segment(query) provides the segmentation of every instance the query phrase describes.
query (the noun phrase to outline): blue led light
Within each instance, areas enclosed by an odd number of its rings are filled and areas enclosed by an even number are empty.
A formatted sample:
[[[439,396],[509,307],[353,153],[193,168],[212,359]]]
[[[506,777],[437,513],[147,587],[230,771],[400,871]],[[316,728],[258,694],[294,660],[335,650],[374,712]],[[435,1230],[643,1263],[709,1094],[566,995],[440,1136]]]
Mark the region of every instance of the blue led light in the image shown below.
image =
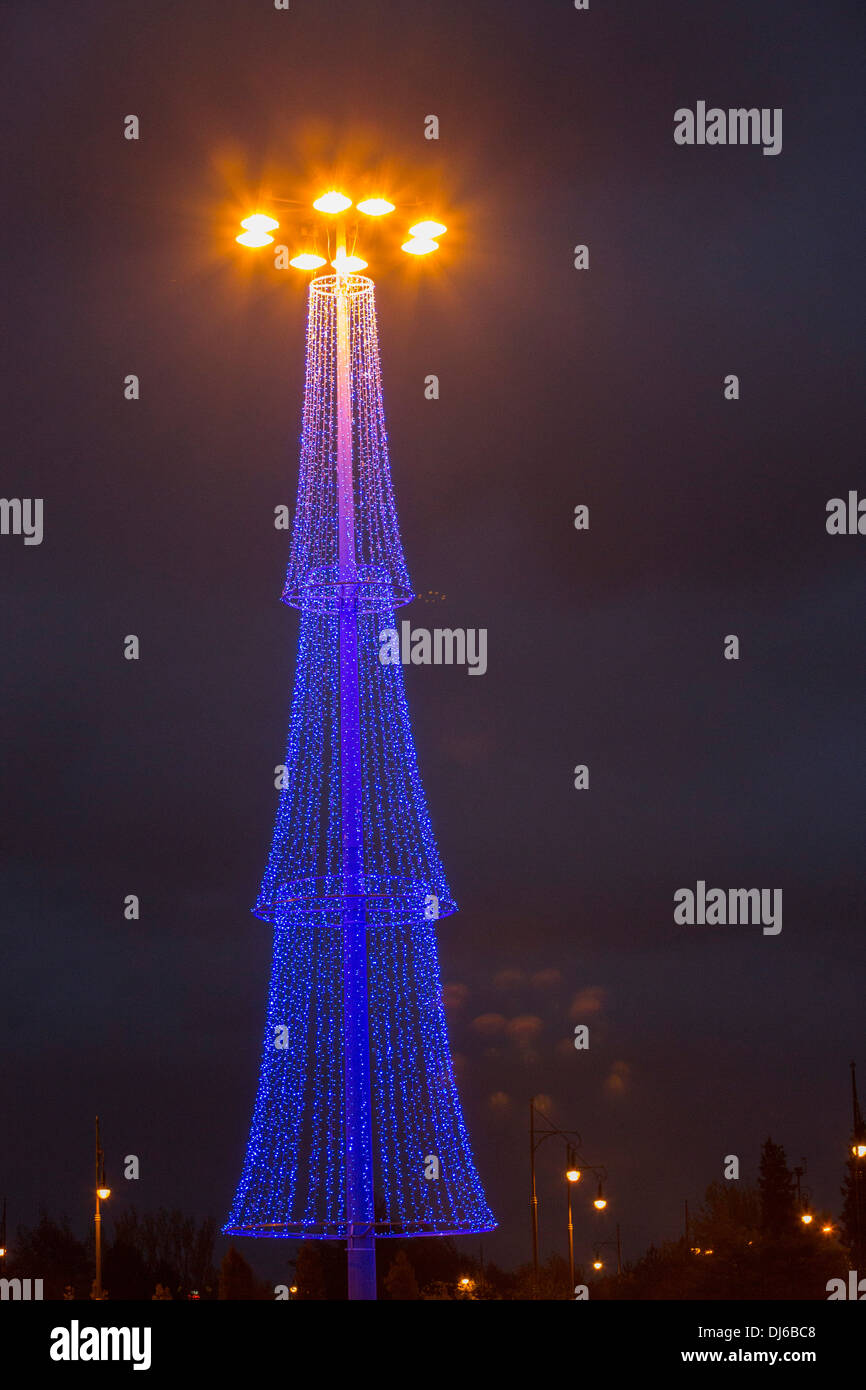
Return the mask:
[[[391,486],[372,281],[349,277],[353,472],[362,848],[360,881],[346,882],[341,821],[340,654],[335,276],[314,280],[310,287],[300,479],[284,601],[301,610],[295,683],[286,753],[287,785],[281,792],[270,854],[254,912],[274,927],[274,950],[259,1084],[244,1168],[225,1234],[332,1239],[347,1236],[342,914],[348,893],[363,901],[367,948],[372,1129],[370,1154],[376,1237],[472,1233],[496,1226],[475,1169],[455,1083],[443,1007],[435,922],[456,909],[438,852],[419,772],[400,665],[379,662],[380,631],[395,626],[394,609],[412,598]],[[440,1177],[425,1178],[427,1155],[438,1157]],[[287,1047],[274,1045],[280,1027],[287,1029]]]

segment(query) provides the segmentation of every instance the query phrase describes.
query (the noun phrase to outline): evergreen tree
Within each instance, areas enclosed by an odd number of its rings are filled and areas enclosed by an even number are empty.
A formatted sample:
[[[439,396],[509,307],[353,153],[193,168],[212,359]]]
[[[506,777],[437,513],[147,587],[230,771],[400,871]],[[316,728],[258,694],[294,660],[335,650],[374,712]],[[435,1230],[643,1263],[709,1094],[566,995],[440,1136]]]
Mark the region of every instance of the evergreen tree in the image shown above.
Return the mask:
[[[413,1268],[405,1252],[400,1250],[390,1267],[384,1282],[388,1297],[393,1300],[417,1300],[419,1296],[419,1289]]]
[[[761,1226],[765,1237],[772,1239],[785,1239],[796,1230],[796,1202],[794,1178],[787,1165],[784,1148],[768,1137],[763,1146],[760,1159],[758,1185],[760,1197]]]
[[[85,1245],[74,1236],[65,1217],[59,1223],[42,1210],[37,1225],[29,1229],[19,1227],[16,1241],[10,1250],[5,1273],[12,1277],[34,1277],[43,1279],[44,1299],[63,1299],[66,1287],[71,1286],[77,1298],[86,1298],[90,1288],[92,1277],[92,1257]]]
[[[267,1296],[263,1288],[259,1285],[249,1264],[232,1245],[223,1258],[219,1273],[219,1300],[249,1301],[263,1298]]]

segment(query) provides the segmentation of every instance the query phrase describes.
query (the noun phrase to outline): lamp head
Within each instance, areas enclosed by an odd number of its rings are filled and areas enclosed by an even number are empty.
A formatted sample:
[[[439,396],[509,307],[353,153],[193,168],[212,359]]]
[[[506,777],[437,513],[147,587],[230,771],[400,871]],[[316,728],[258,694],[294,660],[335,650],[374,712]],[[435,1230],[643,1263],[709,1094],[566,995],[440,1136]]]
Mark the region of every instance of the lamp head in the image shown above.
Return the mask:
[[[338,191],[332,190],[322,195],[314,201],[313,206],[316,210],[328,214],[337,214],[344,211],[352,206],[352,200]]]

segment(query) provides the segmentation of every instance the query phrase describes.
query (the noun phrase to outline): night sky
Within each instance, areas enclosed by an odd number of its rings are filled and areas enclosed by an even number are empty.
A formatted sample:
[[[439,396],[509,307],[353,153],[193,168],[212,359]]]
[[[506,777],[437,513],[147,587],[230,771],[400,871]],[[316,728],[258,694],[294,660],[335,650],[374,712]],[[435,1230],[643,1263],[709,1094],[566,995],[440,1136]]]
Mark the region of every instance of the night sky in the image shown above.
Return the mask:
[[[44,498],[43,544],[2,535],[3,985],[0,1192],[8,1194],[10,1233],[45,1206],[84,1234],[91,1209],[93,1114],[101,1114],[113,1209],[170,1206],[224,1222],[240,1171],[257,1082],[271,931],[250,915],[270,842],[294,667],[298,615],[278,602],[289,549],[273,508],[295,502],[307,279],[235,244],[236,222],[273,194],[306,205],[327,186],[361,199],[372,179],[399,205],[373,254],[392,467],[407,560],[419,598],[399,615],[418,625],[488,629],[488,669],[408,667],[408,695],[431,815],[461,914],[441,924],[440,952],[459,1084],[478,1166],[501,1229],[484,1241],[484,1256],[507,1266],[529,1259],[527,1100],[543,1093],[556,1124],[581,1131],[586,1159],[608,1167],[610,1212],[576,1217],[578,1259],[621,1222],[625,1258],[681,1233],[683,1199],[695,1205],[733,1152],[750,1182],[768,1132],[807,1170],[813,1201],[836,1212],[850,1118],[848,1060],[864,1053],[864,537],[826,534],[826,501],[866,487],[857,432],[863,387],[861,13],[854,3],[596,0],[582,13],[567,0],[376,3],[295,0],[281,13],[265,0],[52,4],[5,8],[10,158],[6,170],[7,325],[4,496]],[[673,111],[699,102],[784,109],[783,148],[676,146]],[[707,886],[783,888],[783,929],[674,925],[673,892]],[[540,1156],[542,1254],[566,1250],[560,1156],[549,1143]],[[395,251],[406,205],[449,223],[440,253],[419,264]],[[287,1253],[272,1242],[241,1243],[262,1272]],[[141,1181],[121,1180],[126,1153],[140,1155]],[[578,1022],[592,1027],[589,1053],[569,1041]],[[139,635],[141,660],[123,660],[123,638]],[[123,920],[129,893],[141,896],[141,921]],[[740,661],[723,659],[725,635],[740,636]],[[140,376],[141,400],[124,400],[126,374]],[[139,115],[141,139],[122,138],[126,114]],[[723,399],[726,374],[740,376],[740,400]],[[590,790],[573,789],[577,763],[590,766]],[[590,270],[573,269],[577,243],[589,245]],[[573,529],[578,503],[590,506],[589,531]],[[428,113],[440,117],[439,141],[423,138]],[[429,373],[440,377],[440,400],[423,397]]]

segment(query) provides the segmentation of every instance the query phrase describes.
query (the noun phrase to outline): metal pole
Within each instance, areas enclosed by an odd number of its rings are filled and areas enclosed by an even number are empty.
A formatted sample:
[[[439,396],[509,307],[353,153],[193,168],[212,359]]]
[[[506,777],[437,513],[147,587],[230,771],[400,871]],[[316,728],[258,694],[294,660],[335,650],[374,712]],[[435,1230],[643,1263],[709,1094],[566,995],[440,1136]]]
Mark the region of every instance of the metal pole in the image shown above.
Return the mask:
[[[573,1296],[575,1284],[574,1253],[573,1228],[572,1203],[572,1183],[566,1178],[567,1198],[568,1240],[570,1283],[570,1295]]]
[[[533,1295],[537,1297],[538,1277],[538,1206],[536,1190],[535,1157],[534,1099],[534,1098],[530,1099],[530,1147],[531,1169],[531,1210],[533,1261]]]
[[[363,842],[357,612],[358,588],[354,535],[354,502],[352,468],[351,352],[348,294],[344,276],[336,272],[338,558],[340,590],[339,631],[339,718],[343,901],[343,948],[345,1176],[348,1265],[348,1296],[350,1300],[376,1300],[372,1142],[366,929],[363,890]],[[337,260],[345,251],[345,226],[341,218],[337,230]]]
[[[95,1130],[95,1298],[100,1301],[102,1296],[101,1261],[101,1219],[99,1190],[101,1178],[100,1173],[100,1150],[99,1119],[97,1115]]]
[[[850,1064],[852,1092],[853,1130],[852,1176],[855,1223],[855,1259],[860,1262],[864,1256],[862,1221],[862,1190],[864,1179],[863,1166],[864,1160],[859,1158],[856,1152],[856,1147],[864,1138],[864,1128],[862,1115],[860,1109],[856,1083],[856,1063],[852,1060]]]

